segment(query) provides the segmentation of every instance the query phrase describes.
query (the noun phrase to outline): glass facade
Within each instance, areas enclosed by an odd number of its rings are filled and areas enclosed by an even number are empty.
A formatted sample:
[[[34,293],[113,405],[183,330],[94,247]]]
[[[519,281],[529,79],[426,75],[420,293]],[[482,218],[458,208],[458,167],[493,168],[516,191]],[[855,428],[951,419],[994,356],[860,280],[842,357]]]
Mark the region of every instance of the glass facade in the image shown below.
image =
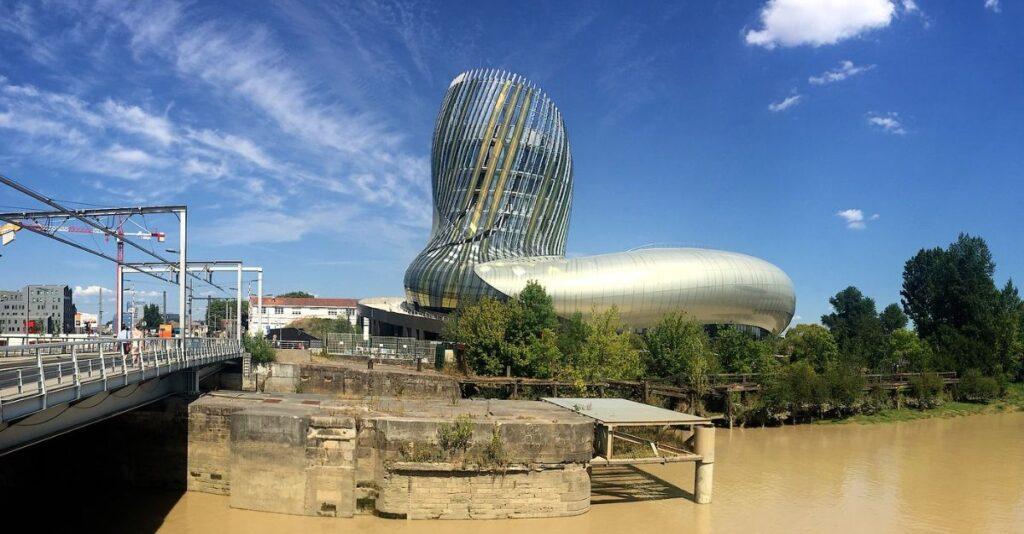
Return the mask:
[[[473,265],[497,259],[564,254],[571,200],[573,172],[569,146],[561,114],[546,95],[520,75],[494,70],[464,72],[453,80],[444,98],[434,132],[432,153],[433,225],[428,244],[410,265],[404,277],[408,302],[427,308],[452,309],[462,300],[498,294],[474,274]]]

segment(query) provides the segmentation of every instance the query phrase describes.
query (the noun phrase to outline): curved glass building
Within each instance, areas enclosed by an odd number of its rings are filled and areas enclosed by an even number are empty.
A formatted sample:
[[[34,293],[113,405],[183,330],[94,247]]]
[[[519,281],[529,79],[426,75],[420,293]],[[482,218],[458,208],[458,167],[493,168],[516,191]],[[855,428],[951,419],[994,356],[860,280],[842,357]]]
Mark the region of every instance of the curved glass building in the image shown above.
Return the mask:
[[[795,311],[794,285],[783,271],[762,260],[737,253],[691,248],[640,250],[589,257],[564,258],[573,183],[573,164],[562,116],[546,94],[521,76],[497,70],[481,70],[462,73],[452,81],[443,100],[434,131],[432,153],[433,225],[427,246],[412,262],[405,274],[406,302],[414,308],[446,312],[465,302],[487,295],[500,298],[518,293],[529,280],[537,280],[551,294],[557,312],[566,316],[577,311],[586,314],[616,306],[626,323],[637,329],[654,325],[668,312],[681,311],[707,324],[740,324],[778,333],[787,327]]]

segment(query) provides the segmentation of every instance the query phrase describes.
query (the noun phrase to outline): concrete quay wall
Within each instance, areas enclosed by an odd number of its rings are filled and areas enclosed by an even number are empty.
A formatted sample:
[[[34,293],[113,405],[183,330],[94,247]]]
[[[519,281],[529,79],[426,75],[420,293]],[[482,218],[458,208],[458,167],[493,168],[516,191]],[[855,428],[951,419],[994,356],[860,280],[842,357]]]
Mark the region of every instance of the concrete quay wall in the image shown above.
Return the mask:
[[[417,372],[401,368],[380,366],[372,370],[367,369],[365,363],[351,362],[321,363],[312,362],[308,363],[272,363],[262,391],[269,393],[308,393],[328,395],[340,398],[360,398],[372,396],[415,398],[448,399],[461,397],[458,381],[452,378],[433,372]]]
[[[458,406],[423,400],[346,401],[315,395],[277,395],[233,393],[205,396],[189,407],[189,490],[230,495],[231,507],[289,514],[346,517],[359,513],[376,513],[387,517],[428,518],[501,518],[570,516],[586,512],[590,504],[590,481],[586,466],[592,455],[593,423],[587,419],[541,403],[522,401],[460,401]],[[442,450],[438,442],[439,431],[458,417],[473,425],[468,447],[453,455]],[[486,463],[484,450],[500,435],[502,461]]]

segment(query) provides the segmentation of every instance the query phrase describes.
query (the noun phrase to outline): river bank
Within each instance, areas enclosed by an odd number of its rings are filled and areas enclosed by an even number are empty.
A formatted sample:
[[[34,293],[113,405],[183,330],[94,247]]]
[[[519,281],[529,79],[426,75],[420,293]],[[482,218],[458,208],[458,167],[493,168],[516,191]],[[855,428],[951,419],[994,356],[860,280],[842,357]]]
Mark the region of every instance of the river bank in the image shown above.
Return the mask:
[[[838,424],[870,424],[904,422],[923,419],[959,417],[972,415],[993,414],[1024,411],[1024,384],[1018,383],[1008,384],[1007,392],[1004,397],[985,403],[967,402],[948,400],[938,406],[926,409],[905,408],[895,409],[884,409],[872,414],[860,414],[841,419],[817,420],[815,424],[831,425]]]
[[[773,428],[721,430],[718,437],[715,502],[703,507],[688,500],[693,474],[691,465],[656,465],[633,468],[595,469],[591,512],[571,518],[474,521],[473,529],[484,534],[522,531],[609,532],[645,529],[708,532],[1024,532],[1024,466],[1018,445],[1024,440],[1024,411],[953,418],[937,418],[884,425],[802,425]],[[333,519],[270,514],[229,508],[227,497],[196,493],[177,495],[138,493],[117,502],[135,515],[147,512],[161,515],[160,532],[177,533],[216,530],[222,534],[276,532],[334,532],[339,524]],[[465,530],[467,523],[459,521],[405,521],[358,515],[344,524],[352,532],[456,533]]]

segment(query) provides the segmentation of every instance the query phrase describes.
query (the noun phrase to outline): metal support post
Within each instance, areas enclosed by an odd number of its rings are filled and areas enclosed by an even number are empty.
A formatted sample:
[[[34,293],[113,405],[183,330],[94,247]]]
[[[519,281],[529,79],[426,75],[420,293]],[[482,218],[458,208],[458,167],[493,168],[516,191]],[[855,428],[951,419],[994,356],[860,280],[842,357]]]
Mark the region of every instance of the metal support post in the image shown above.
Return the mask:
[[[184,341],[190,320],[186,312],[186,294],[187,266],[187,209],[183,209],[178,212],[179,216],[179,251],[178,282],[178,299],[180,338]]]
[[[263,272],[261,267],[257,274],[257,306],[259,321],[257,325],[260,336],[265,335],[264,325],[265,317],[264,319],[263,296]],[[255,316],[250,309],[250,321]]]
[[[241,329],[242,323],[241,319],[242,311],[242,265],[238,263],[237,268],[236,297],[236,340],[242,340],[242,333]]]

